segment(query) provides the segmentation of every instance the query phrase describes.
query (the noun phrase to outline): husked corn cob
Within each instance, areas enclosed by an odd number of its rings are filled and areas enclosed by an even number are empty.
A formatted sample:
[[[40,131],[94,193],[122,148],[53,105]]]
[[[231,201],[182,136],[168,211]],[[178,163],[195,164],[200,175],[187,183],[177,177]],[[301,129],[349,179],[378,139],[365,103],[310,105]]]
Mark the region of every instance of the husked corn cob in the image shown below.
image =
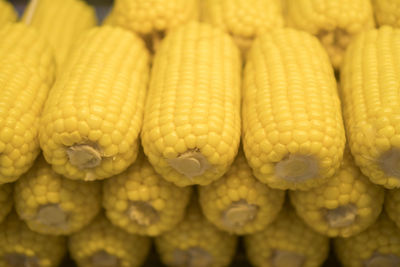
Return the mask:
[[[243,120],[243,145],[246,157],[256,177],[273,188],[306,190],[323,184],[339,169],[343,154],[345,143],[345,136],[339,99],[334,74],[326,53],[316,38],[304,32],[288,28],[275,30],[271,33],[260,36],[254,43],[248,55],[244,73],[243,100],[242,116]]]
[[[32,231],[26,226],[24,222],[20,220],[15,212],[12,212],[0,226],[0,267],[57,267],[61,262],[66,252],[66,241],[65,237],[57,236],[43,235]]]
[[[76,44],[50,93],[42,115],[39,136],[41,145],[46,161],[50,163],[56,172],[71,179],[78,179],[91,180],[104,179],[122,172],[136,160],[138,149],[138,137],[142,122],[145,96],[148,77],[148,65],[149,57],[143,42],[132,34],[122,29],[106,26],[93,28],[86,32]]]
[[[338,258],[345,267],[395,267],[400,265],[400,229],[389,219],[387,215],[383,212],[375,223],[366,230],[357,235],[347,238],[338,238],[334,240],[335,248],[335,252]]]
[[[280,2],[280,0],[203,0],[202,7],[202,20],[220,28],[232,35],[238,46],[243,52],[250,48],[254,38],[263,33],[276,28],[283,27],[284,23]]]
[[[394,221],[396,225],[400,228],[400,189],[393,189],[391,190],[387,190],[385,196],[384,208],[389,218]]]
[[[309,227],[322,234],[332,237],[340,236],[345,237],[353,236],[364,230],[374,223],[381,212],[384,199],[384,189],[381,187],[370,182],[368,178],[363,175],[355,165],[349,151],[346,150],[341,168],[328,182],[319,187],[306,191],[293,191],[289,192],[292,203],[296,210],[299,217],[303,219]]]
[[[378,25],[380,26],[385,25],[389,25],[395,27],[400,27],[400,2],[397,0],[372,0],[375,16]]]
[[[228,266],[232,260],[235,252],[237,241],[236,237],[225,232],[219,230],[205,218],[202,214],[196,198],[194,196],[188,209],[184,220],[179,223],[175,228],[155,238],[155,245],[163,263],[168,266],[185,267],[196,267],[200,266],[215,267],[221,267]]]
[[[341,92],[344,118],[349,144],[356,163],[364,174],[374,183],[382,185],[387,188],[393,188],[400,187],[400,167],[398,163],[400,156],[400,97],[397,92],[400,85],[400,29],[395,29],[388,26],[384,26],[379,29],[372,30],[361,33],[350,45],[346,53],[341,71]]]
[[[100,211],[101,205],[101,185],[96,182],[89,182],[69,180],[55,173],[42,157],[39,157],[33,167],[16,182],[14,191],[15,207],[19,217],[25,221],[31,230],[44,234],[51,234],[55,235],[64,234],[70,234],[77,231],[89,223],[96,215]]]
[[[184,218],[186,207],[189,202],[192,188],[188,187],[184,188],[177,187],[171,183],[167,182],[159,175],[154,170],[142,153],[136,161],[128,170],[117,176],[104,182],[103,191],[103,205],[106,210],[106,214],[112,223],[131,233],[154,236],[171,229]]]
[[[18,17],[13,5],[6,0],[0,0],[0,26],[2,26],[7,23],[10,22],[14,22],[16,21]]]
[[[219,178],[226,172],[233,161],[239,147],[240,135],[240,74],[241,64],[240,53],[230,37],[218,29],[205,24],[193,22],[177,28],[170,32],[161,44],[154,58],[141,136],[144,150],[155,170],[167,180],[179,186],[184,186],[196,184],[205,185]]]
[[[9,183],[7,184],[0,185],[0,223],[3,221],[10,212],[12,210],[13,204],[13,185]]]
[[[329,247],[329,238],[315,232],[301,221],[297,216],[293,208],[286,204],[275,221],[264,230],[250,235],[245,236],[246,253],[248,258],[253,265],[259,267],[276,267],[280,266],[295,267],[313,267],[321,266],[328,255]]]
[[[106,219],[104,215],[99,215],[93,222],[76,233],[72,234],[69,239],[69,250],[72,258],[75,260],[79,267],[95,267],[99,266],[116,267],[137,267],[141,266],[146,258],[151,246],[151,242],[150,238],[142,236],[130,234],[113,225]]]
[[[372,6],[370,0],[286,0],[286,11],[287,25],[294,28],[305,31],[317,36],[327,51],[333,65],[337,70],[342,62],[344,53],[348,45],[354,36],[363,31],[374,27],[374,20]]]
[[[252,174],[252,170],[248,165],[242,152],[239,153],[231,168],[224,177],[207,186],[199,187],[199,201],[205,217],[220,229],[226,231],[237,234],[250,234],[262,230],[276,218],[284,202],[285,195],[284,191],[272,189],[258,181]]]
[[[97,24],[97,20],[94,8],[91,7],[81,0],[65,0],[61,1],[47,0],[31,0],[24,13],[22,20],[29,21],[29,24],[37,29],[51,44],[55,53],[56,60],[58,67],[62,66],[65,60],[73,42],[84,32]]]
[[[22,24],[9,24],[0,28],[0,142],[0,183],[12,182],[16,180],[31,167],[35,159],[40,152],[38,135],[39,121],[39,116],[54,78],[55,63],[50,48],[40,37],[35,31]]]

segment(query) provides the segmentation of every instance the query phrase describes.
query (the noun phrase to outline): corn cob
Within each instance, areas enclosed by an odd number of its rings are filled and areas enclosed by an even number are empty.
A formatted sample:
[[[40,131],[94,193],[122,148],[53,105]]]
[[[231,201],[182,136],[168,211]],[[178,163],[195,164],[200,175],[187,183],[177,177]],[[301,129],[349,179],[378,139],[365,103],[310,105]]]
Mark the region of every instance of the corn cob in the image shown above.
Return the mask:
[[[248,54],[244,75],[243,104],[242,116],[243,120],[243,142],[245,154],[256,178],[274,188],[283,189],[296,189],[305,190],[321,185],[339,169],[343,154],[345,143],[345,137],[339,98],[337,93],[335,77],[327,55],[316,38],[307,33],[288,28],[275,30],[269,34],[263,35],[256,40]]]
[[[345,50],[353,37],[364,30],[370,29],[374,27],[374,21],[373,12],[370,0],[286,0],[286,13],[287,25],[294,28],[305,31],[317,36],[327,51],[333,65],[337,69],[340,67]]]
[[[303,219],[307,225],[319,233],[333,237],[339,236],[343,237],[347,237],[355,235],[366,229],[375,222],[381,212],[384,199],[384,189],[381,187],[370,182],[367,177],[363,176],[359,170],[355,165],[349,151],[346,150],[344,156],[343,163],[340,169],[328,182],[321,186],[307,191],[290,191],[289,195],[299,217]]]
[[[77,231],[89,223],[96,215],[100,211],[101,205],[101,185],[96,182],[91,182],[75,181],[66,179],[55,173],[42,157],[39,157],[33,167],[16,182],[14,194],[16,210],[21,219],[23,219],[31,230],[44,234],[51,234],[55,235],[64,234],[70,234]]]
[[[13,204],[13,188],[12,184],[9,183],[7,184],[0,185],[0,223],[3,222],[3,221],[10,212],[12,210]]]
[[[72,258],[75,260],[79,267],[93,267],[97,266],[118,267],[136,267],[141,266],[146,258],[151,246],[150,238],[126,233],[126,232],[117,227],[112,225],[105,217],[104,215],[100,214],[92,223],[79,231],[71,235],[69,239],[69,250]]]
[[[32,231],[26,226],[24,222],[20,220],[15,212],[12,212],[0,226],[0,266],[11,267],[58,267],[66,252],[66,239],[61,236],[55,236],[43,235]]]
[[[378,25],[380,26],[385,25],[389,25],[395,27],[400,27],[400,2],[397,0],[372,0],[375,16]]]
[[[199,199],[202,210],[207,219],[222,230],[237,234],[250,234],[262,230],[274,220],[275,220],[283,204],[285,196],[284,191],[272,189],[258,181],[252,174],[251,168],[248,165],[242,152],[239,153],[231,168],[223,178],[207,186],[199,188]]]
[[[29,21],[30,25],[36,28],[51,44],[55,53],[56,60],[58,67],[62,66],[66,58],[72,43],[84,32],[93,27],[97,24],[97,20],[94,8],[91,7],[81,0],[65,0],[61,1],[47,0],[31,0],[25,11],[22,19],[25,21]]]
[[[228,266],[233,258],[235,252],[237,241],[236,237],[225,232],[219,230],[204,217],[197,202],[197,198],[193,197],[186,214],[185,218],[173,229],[155,238],[155,245],[163,263],[168,266],[185,267],[198,267],[202,266],[213,267],[221,267]]]
[[[130,233],[154,236],[171,229],[183,219],[186,207],[189,201],[192,189],[190,187],[182,188],[177,187],[172,184],[165,181],[162,177],[157,174],[142,153],[136,161],[128,170],[114,178],[105,181],[103,188],[103,206],[105,207],[107,216],[113,224],[118,226]]]
[[[389,218],[394,221],[396,225],[400,228],[400,189],[393,189],[391,190],[387,190],[385,196],[384,208]]]
[[[78,179],[91,180],[104,179],[122,172],[136,160],[138,149],[138,137],[141,126],[148,75],[148,54],[145,49],[143,42],[132,34],[122,29],[105,26],[95,28],[86,32],[74,47],[63,69],[50,93],[42,115],[39,133],[40,142],[46,161],[50,163],[56,172],[71,179]]]
[[[45,43],[35,31],[22,24],[9,24],[0,28],[0,114],[2,114],[0,121],[0,184],[10,182],[17,180],[19,176],[27,171],[32,165],[40,151],[38,138],[39,116],[51,85],[53,81],[55,68],[54,59],[48,45]]]
[[[338,238],[334,240],[335,250],[337,257],[345,267],[393,267],[400,266],[400,229],[389,219],[387,215],[383,212],[376,222],[366,230],[357,235],[347,238]]]
[[[326,237],[315,232],[307,226],[298,218],[293,208],[286,204],[276,220],[264,230],[250,235],[245,236],[246,253],[248,258],[253,265],[259,267],[275,267],[279,266],[302,267],[313,267],[321,266],[328,255],[329,247],[329,239]]]
[[[205,24],[197,23],[189,23],[170,32],[161,44],[155,56],[151,76],[142,132],[142,143],[144,150],[155,170],[167,180],[179,186],[184,186],[196,184],[205,185],[219,178],[226,172],[233,161],[238,149],[240,138],[240,55],[231,38],[220,30]]]
[[[350,45],[346,53],[341,71],[341,92],[344,118],[349,144],[356,163],[364,174],[369,177],[372,182],[390,188],[400,187],[400,168],[398,164],[400,157],[400,97],[397,93],[400,83],[400,29],[395,29],[388,26],[384,26],[379,29],[362,32]]]
[[[281,9],[280,0],[203,0],[202,16],[202,20],[220,28],[231,34],[242,52],[246,52],[250,47],[255,37],[265,32],[279,27],[283,27],[284,21]]]
[[[16,12],[12,4],[5,0],[0,0],[0,27],[4,25],[9,22],[14,22],[16,21],[18,17]]]

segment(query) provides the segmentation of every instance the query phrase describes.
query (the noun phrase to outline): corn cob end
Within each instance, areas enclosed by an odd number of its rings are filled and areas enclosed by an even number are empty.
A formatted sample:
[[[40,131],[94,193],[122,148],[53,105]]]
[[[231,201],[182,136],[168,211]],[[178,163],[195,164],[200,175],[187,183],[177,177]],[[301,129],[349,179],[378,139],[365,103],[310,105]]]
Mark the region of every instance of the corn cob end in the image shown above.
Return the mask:
[[[67,149],[67,153],[70,163],[80,169],[84,169],[93,168],[99,165],[100,165],[102,159],[101,154],[99,150],[96,145],[80,144],[76,145],[73,145]]]
[[[400,259],[398,256],[391,254],[385,254],[375,253],[373,256],[366,261],[364,262],[364,266],[367,267],[379,267],[384,266],[391,267],[395,267],[400,265]]]
[[[299,267],[303,266],[304,260],[304,256],[298,254],[294,252],[281,250],[275,250],[273,254],[271,260],[272,266],[284,266]]]
[[[395,178],[400,178],[400,149],[399,149],[394,148],[387,151],[380,156],[379,160],[381,169],[382,169],[385,174],[385,175],[390,176],[397,177]]]
[[[179,249],[174,252],[174,259],[175,263],[174,266],[200,267],[211,266],[212,264],[212,258],[210,254],[206,251],[201,248],[197,247],[191,247],[191,248],[184,250],[179,250]]]
[[[178,172],[184,175],[189,178],[202,175],[206,171],[211,167],[211,166],[207,160],[200,152],[197,148],[193,150],[189,150],[179,155],[178,157],[167,160],[168,164]]]
[[[293,182],[302,182],[309,179],[315,178],[318,174],[318,162],[314,158],[310,156],[290,154],[286,159],[284,159],[276,164],[275,169],[276,175],[282,179]]]
[[[145,202],[138,201],[131,204],[127,211],[130,219],[140,225],[146,227],[151,225],[155,223],[159,220],[159,215],[158,213],[149,203]]]
[[[242,227],[248,223],[254,220],[257,214],[259,207],[256,205],[248,204],[247,201],[243,200],[238,200],[240,201],[234,202],[223,212],[223,222],[226,227],[236,229],[234,228]]]
[[[9,265],[7,266],[21,266],[38,267],[40,266],[38,258],[34,256],[29,256],[22,254],[15,253],[12,253],[4,255],[5,262]]]
[[[90,257],[89,261],[91,261],[92,265],[92,266],[107,267],[116,267],[120,266],[120,264],[119,259],[115,256],[108,253],[102,250],[95,253]]]
[[[39,208],[36,216],[36,220],[40,223],[44,225],[62,227],[63,225],[67,226],[67,216],[65,212],[60,208],[58,204],[54,204],[56,205],[45,205]]]
[[[325,220],[327,221],[330,226],[330,227],[337,228],[347,227],[351,225],[355,222],[357,215],[357,209],[354,205],[350,204],[342,206],[340,206],[334,209],[328,210],[326,210],[325,216]]]

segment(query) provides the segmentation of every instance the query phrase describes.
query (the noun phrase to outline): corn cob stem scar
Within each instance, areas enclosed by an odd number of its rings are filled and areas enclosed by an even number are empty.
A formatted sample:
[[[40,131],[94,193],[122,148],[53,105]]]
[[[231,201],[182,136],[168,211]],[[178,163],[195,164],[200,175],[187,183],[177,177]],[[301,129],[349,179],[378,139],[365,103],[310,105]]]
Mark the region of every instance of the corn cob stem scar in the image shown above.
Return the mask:
[[[37,257],[32,257],[25,255],[17,253],[9,253],[11,254],[7,254],[4,256],[4,260],[7,262],[8,266],[15,267],[39,267],[39,261]]]
[[[325,211],[325,219],[328,223],[330,227],[336,228],[347,227],[354,223],[357,217],[357,209],[354,205],[350,204],[349,205],[341,206],[335,209]]]
[[[240,200],[235,202],[234,202],[223,212],[222,219],[225,226],[229,228],[234,228],[241,227],[250,222],[253,221],[257,214],[258,210],[258,206],[246,203],[248,202],[244,200]]]
[[[281,178],[290,181],[294,181],[301,182],[306,180],[311,179],[316,177],[318,173],[318,164],[316,160],[311,156],[297,155],[290,155],[286,158],[276,164],[275,169],[276,175]]]
[[[189,178],[202,175],[207,170],[211,167],[207,160],[200,152],[197,148],[193,150],[190,150],[180,155],[176,158],[171,159],[167,159],[168,164],[177,171],[182,174]]]
[[[391,254],[385,254],[375,253],[372,257],[364,262],[364,266],[367,267],[384,267],[382,266],[389,267],[395,267],[400,265],[400,259],[398,256]]]
[[[159,217],[158,212],[149,204],[145,202],[134,202],[129,206],[128,211],[128,215],[131,220],[142,226],[146,227],[151,225],[158,221]]]
[[[39,209],[36,215],[36,220],[42,224],[49,226],[64,227],[67,223],[67,214],[56,204],[49,204],[51,205],[46,205],[39,207]]]
[[[212,262],[212,257],[208,252],[201,248],[197,247],[193,247],[185,250],[176,250],[174,253],[174,266],[198,267],[204,267],[211,266]]]
[[[29,7],[28,11],[27,9],[27,14],[24,20],[25,24],[29,25],[30,23],[31,25],[32,20],[38,5],[39,0],[31,0]]]
[[[99,251],[95,253],[94,253],[91,258],[90,261],[92,262],[92,266],[103,267],[116,267],[121,266],[117,257],[108,253],[104,251]]]
[[[400,178],[400,149],[392,149],[382,154],[379,159],[381,169],[382,169],[387,176],[393,176],[397,178]]]
[[[304,258],[303,256],[293,252],[281,250],[275,250],[271,258],[271,266],[288,267],[300,267],[302,266],[304,262]]]
[[[99,150],[96,146],[92,145],[84,144],[79,144],[67,148],[67,153],[70,163],[80,169],[87,169],[94,168],[99,165],[100,165],[102,158],[101,154]]]

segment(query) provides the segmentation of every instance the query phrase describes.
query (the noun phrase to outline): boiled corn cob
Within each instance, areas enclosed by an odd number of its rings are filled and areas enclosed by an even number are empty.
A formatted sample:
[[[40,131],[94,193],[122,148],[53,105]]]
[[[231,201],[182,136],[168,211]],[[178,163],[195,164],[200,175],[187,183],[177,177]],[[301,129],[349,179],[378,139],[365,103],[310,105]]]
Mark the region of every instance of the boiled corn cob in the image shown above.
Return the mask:
[[[237,241],[236,237],[225,232],[219,230],[205,218],[202,214],[196,198],[194,196],[187,212],[185,218],[173,229],[155,238],[155,245],[163,263],[168,266],[185,267],[221,267],[228,266],[234,256]]]
[[[240,138],[240,53],[231,38],[220,30],[205,24],[193,22],[177,28],[170,32],[161,44],[155,56],[151,76],[142,132],[141,136],[144,150],[155,170],[167,180],[179,186],[184,186],[196,184],[205,185],[219,178],[226,172],[233,161],[238,149]]]
[[[9,183],[7,184],[0,185],[0,223],[3,221],[12,209],[13,205],[13,185]]]
[[[371,227],[357,235],[347,238],[338,238],[334,240],[336,254],[338,258],[345,267],[393,267],[400,266],[400,229],[389,219],[387,215],[383,212],[379,218]]]
[[[400,228],[400,189],[393,189],[391,190],[387,190],[385,196],[384,208],[389,218],[394,221],[396,225]]]
[[[274,188],[283,189],[297,189],[304,190],[321,185],[325,182],[338,170],[343,154],[345,143],[345,137],[339,98],[337,93],[335,77],[327,55],[317,39],[307,33],[288,28],[279,29],[259,37],[254,43],[248,55],[244,73],[243,100],[242,116],[243,120],[243,143],[246,157],[256,177],[262,182]]]
[[[18,214],[27,224],[31,230],[44,234],[51,234],[55,235],[64,234],[70,234],[77,231],[89,223],[96,215],[100,211],[101,203],[101,185],[96,182],[91,182],[75,181],[64,178],[57,174],[52,170],[50,165],[46,163],[43,157],[39,157],[33,167],[17,181],[14,189],[15,207]]]
[[[286,203],[276,220],[264,230],[250,235],[245,236],[246,253],[249,260],[254,266],[267,267],[313,267],[321,266],[328,255],[329,247],[329,239],[326,237],[315,232],[307,226],[298,218],[293,209]]]
[[[281,9],[280,0],[203,0],[202,7],[202,20],[213,25],[218,27],[231,34],[239,48],[244,52],[249,49],[255,37],[265,32],[279,27],[283,27],[284,21]]]
[[[151,242],[150,238],[126,233],[126,232],[113,225],[106,219],[104,215],[99,215],[92,223],[79,231],[71,235],[69,239],[69,250],[72,258],[75,260],[79,267],[137,267],[142,265],[150,249]]]
[[[388,26],[384,26],[379,29],[362,32],[350,45],[346,53],[341,71],[341,92],[344,118],[349,144],[356,163],[364,174],[369,177],[372,182],[390,188],[400,187],[400,166],[398,162],[400,158],[400,97],[397,92],[400,85],[400,29],[395,29]]]
[[[374,28],[374,21],[373,12],[370,0],[286,0],[286,11],[287,25],[294,28],[305,31],[317,36],[329,54],[332,64],[336,69],[340,67],[346,48],[353,37],[364,30]]]
[[[84,32],[93,27],[97,24],[97,20],[94,8],[91,7],[81,0],[65,0],[61,1],[47,0],[31,0],[24,13],[22,20],[29,21],[29,24],[37,29],[51,44],[55,53],[56,61],[59,69],[61,68],[67,56],[73,42]]]
[[[66,239],[61,236],[55,236],[43,235],[32,231],[26,226],[24,222],[20,220],[15,212],[12,212],[0,226],[0,267],[58,267],[66,252]]]
[[[56,172],[71,179],[80,179],[89,180],[104,179],[122,172],[136,160],[138,149],[138,135],[141,127],[148,73],[148,54],[141,40],[125,30],[108,26],[93,28],[85,33],[75,45],[65,65],[49,95],[42,115],[39,135],[41,147],[44,153],[45,158],[53,167]]]
[[[6,0],[0,0],[0,27],[4,25],[9,22],[14,22],[16,21],[18,17],[13,5]]]
[[[183,219],[187,205],[190,199],[190,195],[192,190],[190,187],[180,188],[166,181],[156,173],[142,153],[137,160],[128,170],[114,178],[105,181],[103,188],[103,205],[106,210],[106,214],[112,223],[131,233],[154,236],[171,229]]]
[[[199,187],[199,200],[203,212],[207,219],[222,230],[237,234],[250,234],[262,230],[276,218],[283,204],[285,196],[284,191],[272,189],[258,181],[252,174],[251,168],[248,165],[242,152],[239,153],[231,168],[225,176],[211,184],[203,187]]]
[[[400,27],[400,1],[396,0],[372,0],[375,16],[378,25],[380,26],[385,25],[389,25],[395,27]]]
[[[292,203],[296,210],[299,217],[303,219],[309,227],[322,234],[332,237],[338,236],[347,237],[355,235],[366,229],[375,222],[381,212],[384,199],[384,189],[381,187],[370,182],[368,178],[362,175],[358,168],[355,165],[349,151],[346,150],[341,168],[328,182],[319,187],[306,191],[293,191],[289,192]]]
[[[0,115],[0,160],[0,184],[14,181],[31,167],[35,159],[40,152],[38,135],[39,121],[39,116],[54,78],[55,65],[51,50],[47,44],[35,31],[22,24],[9,24],[0,28]]]

